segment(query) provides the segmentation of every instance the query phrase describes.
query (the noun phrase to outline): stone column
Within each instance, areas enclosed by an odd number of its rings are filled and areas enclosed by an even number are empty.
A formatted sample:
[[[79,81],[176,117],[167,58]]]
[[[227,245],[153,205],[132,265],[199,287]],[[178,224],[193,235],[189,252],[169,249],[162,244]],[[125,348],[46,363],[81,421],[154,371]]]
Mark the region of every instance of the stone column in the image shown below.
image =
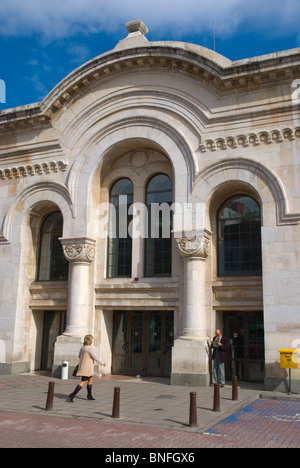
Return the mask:
[[[184,280],[183,301],[182,318],[183,328],[179,339],[175,340],[172,356],[172,384],[183,385],[194,385],[207,386],[209,379],[207,345],[206,302],[205,272],[206,264],[206,260],[209,255],[211,233],[207,230],[192,233],[187,237],[177,239],[177,243],[179,251],[184,263]]]
[[[67,326],[64,335],[73,336],[82,336],[88,332],[88,320],[90,309],[90,300],[89,273],[90,265],[94,258],[95,241],[87,238],[77,238],[73,239],[61,239],[62,244],[65,257],[69,262],[69,284],[68,299]]]
[[[63,360],[69,360],[70,376],[72,371],[78,363],[78,354],[84,335],[89,332],[88,325],[91,316],[92,298],[92,286],[90,283],[90,265],[94,259],[95,247],[95,241],[89,238],[83,237],[81,238],[60,238],[65,256],[69,263],[69,280],[68,301],[67,320],[66,329],[62,335],[58,337],[55,344],[54,361],[52,372],[53,376],[60,378],[61,370],[61,365]]]
[[[207,337],[205,310],[205,261],[209,254],[210,242],[210,232],[206,230],[202,233],[195,234],[193,237],[177,239],[177,244],[184,263],[184,298],[183,321],[183,328],[182,337],[187,339],[200,338],[202,339]]]

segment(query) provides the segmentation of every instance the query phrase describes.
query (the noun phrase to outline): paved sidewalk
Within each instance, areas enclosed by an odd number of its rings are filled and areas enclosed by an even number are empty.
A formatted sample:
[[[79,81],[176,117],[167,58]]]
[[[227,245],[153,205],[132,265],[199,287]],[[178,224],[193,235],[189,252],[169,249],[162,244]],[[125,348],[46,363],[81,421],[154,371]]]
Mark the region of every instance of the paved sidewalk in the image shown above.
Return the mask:
[[[213,413],[213,388],[198,388],[170,386],[166,379],[101,378],[94,381],[93,391],[96,401],[86,401],[86,387],[78,395],[71,404],[67,400],[67,396],[80,380],[74,379],[64,381],[41,375],[0,376],[0,418],[1,436],[0,447],[87,447],[120,448],[165,448],[240,447],[300,447],[300,395],[289,395],[264,392],[261,386],[239,386],[239,401],[231,401],[231,386],[220,389],[221,412]],[[188,427],[190,395],[193,390],[197,393],[197,405],[198,427]],[[117,385],[121,390],[121,404],[120,419],[112,419],[113,392]],[[55,381],[53,410],[46,413],[45,408],[49,381]]]
[[[171,386],[168,379],[159,379],[111,378],[107,377],[94,379],[93,394],[97,401],[86,401],[86,387],[76,396],[73,403],[67,402],[67,395],[71,393],[80,379],[71,379],[64,381],[40,375],[22,375],[14,376],[0,376],[0,411],[9,411],[33,414],[45,414],[45,408],[49,381],[55,382],[53,406],[53,410],[47,414],[53,416],[77,418],[120,423],[125,423],[195,432],[204,432],[221,420],[259,398],[259,387],[250,388],[239,388],[239,401],[231,401],[232,390],[230,385],[220,389],[220,402],[221,412],[213,412],[213,388]],[[190,392],[197,392],[197,417],[198,427],[189,427],[189,416]],[[114,389],[116,386],[120,387],[120,420],[111,420]]]

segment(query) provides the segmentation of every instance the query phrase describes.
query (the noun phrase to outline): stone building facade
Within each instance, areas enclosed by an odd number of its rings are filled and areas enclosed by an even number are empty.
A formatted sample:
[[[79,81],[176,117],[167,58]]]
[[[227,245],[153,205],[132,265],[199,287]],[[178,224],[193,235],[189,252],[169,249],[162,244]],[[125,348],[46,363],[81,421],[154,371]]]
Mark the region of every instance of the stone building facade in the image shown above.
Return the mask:
[[[0,373],[7,374],[50,368],[58,376],[62,360],[70,360],[70,371],[77,363],[78,350],[85,333],[92,332],[96,350],[107,363],[106,372],[171,377],[171,383],[207,386],[210,381],[210,354],[208,343],[217,327],[222,329],[231,342],[226,371],[227,379],[236,373],[242,381],[264,381],[268,389],[279,388],[287,375],[279,366],[279,348],[299,347],[300,343],[300,124],[299,117],[300,49],[234,62],[201,46],[177,42],[148,42],[146,26],[139,20],[126,24],[129,34],[112,50],[84,64],[59,83],[42,102],[0,112],[0,241],[1,263],[0,302]],[[154,203],[173,207],[158,218],[156,239],[152,239],[149,229],[152,219],[148,209]],[[169,223],[171,236],[162,236],[163,225]],[[293,371],[294,386],[300,381],[299,371]],[[134,236],[124,232],[124,225],[136,231]]]

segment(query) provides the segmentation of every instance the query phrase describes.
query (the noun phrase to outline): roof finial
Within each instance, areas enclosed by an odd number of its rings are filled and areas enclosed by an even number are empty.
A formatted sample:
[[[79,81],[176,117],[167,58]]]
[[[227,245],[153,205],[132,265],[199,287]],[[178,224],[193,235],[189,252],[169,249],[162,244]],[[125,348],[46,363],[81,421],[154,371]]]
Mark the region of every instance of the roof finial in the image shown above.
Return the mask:
[[[129,33],[127,37],[118,43],[114,50],[120,50],[134,47],[145,46],[149,44],[148,40],[145,36],[149,31],[147,27],[142,20],[138,19],[139,20],[130,21],[125,25]]]
[[[147,27],[141,19],[136,19],[138,20],[131,21],[125,24],[125,26],[127,29],[129,33],[133,33],[138,32],[144,35],[146,35],[149,31]]]

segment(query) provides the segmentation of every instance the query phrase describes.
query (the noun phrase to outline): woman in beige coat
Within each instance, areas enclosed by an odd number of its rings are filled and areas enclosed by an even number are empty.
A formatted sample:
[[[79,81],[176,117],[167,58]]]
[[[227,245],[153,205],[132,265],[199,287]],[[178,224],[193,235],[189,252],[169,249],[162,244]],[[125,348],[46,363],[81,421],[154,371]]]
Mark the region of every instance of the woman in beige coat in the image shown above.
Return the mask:
[[[106,363],[102,361],[95,356],[94,351],[92,347],[93,337],[92,335],[86,335],[84,338],[84,343],[80,350],[79,355],[79,361],[78,370],[76,375],[81,377],[81,383],[77,385],[73,393],[72,392],[69,396],[70,401],[73,402],[73,400],[76,395],[82,388],[87,381],[87,400],[95,400],[92,395],[92,388],[94,369],[94,361],[98,362],[102,366],[106,366]]]

